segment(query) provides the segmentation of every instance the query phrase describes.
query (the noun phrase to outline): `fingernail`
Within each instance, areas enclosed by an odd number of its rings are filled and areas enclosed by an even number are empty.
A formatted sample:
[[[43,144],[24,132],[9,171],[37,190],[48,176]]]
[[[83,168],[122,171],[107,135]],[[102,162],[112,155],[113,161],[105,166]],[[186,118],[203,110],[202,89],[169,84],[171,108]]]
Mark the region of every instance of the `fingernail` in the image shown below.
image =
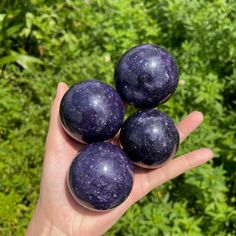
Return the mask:
[[[195,115],[197,115],[196,118],[197,120],[202,121],[204,120],[204,116],[202,112],[198,111],[194,111]]]
[[[212,150],[208,148],[204,148],[202,149],[206,152],[206,156],[208,160],[211,160],[213,158],[214,154]]]

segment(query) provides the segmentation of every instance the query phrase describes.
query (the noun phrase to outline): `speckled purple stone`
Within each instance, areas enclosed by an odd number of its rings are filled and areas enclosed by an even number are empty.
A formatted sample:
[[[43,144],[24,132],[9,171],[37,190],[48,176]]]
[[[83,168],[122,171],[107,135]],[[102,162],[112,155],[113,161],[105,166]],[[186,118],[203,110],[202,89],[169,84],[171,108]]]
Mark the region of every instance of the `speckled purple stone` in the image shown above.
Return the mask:
[[[153,44],[143,44],[130,49],[121,57],[116,66],[114,76],[117,90],[123,99],[139,108],[150,108],[158,106],[168,100],[173,94],[177,87],[179,74],[177,65],[172,57],[165,49]]]
[[[76,84],[67,91],[63,97],[60,106],[60,116],[63,127],[70,136],[78,141],[88,143],[103,141],[112,138],[118,131],[123,123],[124,115],[124,105],[118,93],[110,86],[97,80],[89,80]]]
[[[69,171],[68,180],[69,188],[73,196],[80,204],[89,209],[102,210],[108,210],[113,208],[124,202],[131,192],[133,184],[133,164],[122,149],[110,143],[104,142],[99,142],[87,145],[83,148],[73,161]]]
[[[174,123],[166,114],[156,109],[148,109],[136,112],[127,119],[122,126],[120,136],[120,140],[124,150],[128,155],[131,160],[136,164],[143,167],[148,168],[156,168],[161,166],[168,160],[174,157],[178,148],[179,142],[179,135]]]

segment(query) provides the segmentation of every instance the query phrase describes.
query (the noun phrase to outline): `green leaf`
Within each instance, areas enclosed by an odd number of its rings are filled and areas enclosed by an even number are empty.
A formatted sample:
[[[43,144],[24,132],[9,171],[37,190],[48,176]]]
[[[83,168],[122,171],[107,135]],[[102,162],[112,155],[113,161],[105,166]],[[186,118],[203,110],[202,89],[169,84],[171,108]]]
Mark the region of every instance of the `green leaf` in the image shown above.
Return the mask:
[[[43,64],[43,62],[39,59],[35,57],[21,54],[18,54],[18,56],[16,60],[17,63],[25,69],[28,69],[31,65],[36,63],[37,64]]]
[[[16,62],[18,57],[18,55],[17,54],[14,54],[0,58],[0,65],[4,65],[12,62]]]
[[[18,32],[19,32],[19,31],[23,26],[23,24],[21,23],[14,25],[10,27],[6,30],[6,36],[9,37],[13,35]]]
[[[38,64],[42,64],[43,62],[39,59],[35,57],[27,55],[21,54],[16,53],[18,52],[13,52],[12,50],[11,55],[0,58],[0,65],[4,65],[13,62],[15,62],[21,66],[25,69],[28,69],[31,65],[36,63]]]

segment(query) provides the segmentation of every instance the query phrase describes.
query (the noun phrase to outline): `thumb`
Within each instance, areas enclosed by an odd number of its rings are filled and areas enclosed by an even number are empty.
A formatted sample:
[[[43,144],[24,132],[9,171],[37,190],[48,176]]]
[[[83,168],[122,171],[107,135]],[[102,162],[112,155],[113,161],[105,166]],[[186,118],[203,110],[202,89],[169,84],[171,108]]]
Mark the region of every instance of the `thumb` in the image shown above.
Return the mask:
[[[55,98],[51,107],[51,114],[49,128],[47,137],[46,142],[46,147],[50,149],[51,148],[59,145],[66,141],[68,138],[63,129],[60,123],[59,110],[61,100],[63,96],[68,89],[68,87],[64,82],[60,82],[58,85],[56,94]]]

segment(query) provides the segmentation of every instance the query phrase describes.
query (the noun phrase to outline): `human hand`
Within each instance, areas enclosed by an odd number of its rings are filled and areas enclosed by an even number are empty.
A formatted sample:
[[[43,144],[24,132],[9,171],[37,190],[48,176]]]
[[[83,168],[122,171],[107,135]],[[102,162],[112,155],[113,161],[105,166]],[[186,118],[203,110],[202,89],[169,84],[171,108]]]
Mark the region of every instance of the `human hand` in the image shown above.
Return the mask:
[[[45,154],[42,173],[39,197],[35,211],[27,230],[26,235],[29,236],[53,235],[86,236],[94,236],[101,235],[107,231],[128,209],[133,204],[139,200],[152,190],[171,179],[185,172],[206,162],[212,158],[213,154],[210,149],[204,148],[190,152],[186,154],[169,161],[165,165],[158,169],[149,170],[141,168],[135,166],[134,184],[131,193],[124,203],[116,208],[106,212],[94,212],[84,208],[77,203],[71,196],[67,187],[66,176],[72,161],[76,154],[83,145],[73,140],[66,134],[61,126],[59,118],[59,108],[61,99],[69,87],[64,83],[59,83],[56,96],[51,109],[51,116],[49,129],[45,147]],[[203,119],[203,115],[199,112],[192,112],[177,125],[178,130],[181,142],[197,128],[201,123]],[[110,142],[117,143],[115,138]]]

